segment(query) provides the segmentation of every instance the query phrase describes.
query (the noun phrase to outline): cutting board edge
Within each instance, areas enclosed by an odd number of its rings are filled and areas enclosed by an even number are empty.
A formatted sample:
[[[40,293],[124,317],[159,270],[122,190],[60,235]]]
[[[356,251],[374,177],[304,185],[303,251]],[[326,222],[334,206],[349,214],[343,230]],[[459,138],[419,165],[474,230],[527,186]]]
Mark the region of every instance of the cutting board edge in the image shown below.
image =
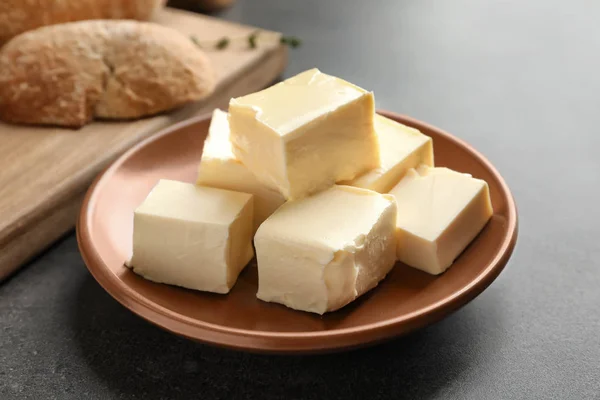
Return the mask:
[[[55,242],[73,229],[75,220],[86,192],[84,191],[79,194],[67,200],[54,212],[37,221],[20,235],[13,238],[3,247],[0,256],[0,283],[11,276],[15,272],[25,263],[31,260],[45,250],[52,246]]]

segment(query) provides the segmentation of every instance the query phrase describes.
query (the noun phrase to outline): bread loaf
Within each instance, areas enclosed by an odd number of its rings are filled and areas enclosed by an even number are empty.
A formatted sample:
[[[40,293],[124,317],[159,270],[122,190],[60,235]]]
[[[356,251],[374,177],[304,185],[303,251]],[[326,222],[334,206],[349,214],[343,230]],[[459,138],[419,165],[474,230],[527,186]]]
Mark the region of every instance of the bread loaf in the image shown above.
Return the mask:
[[[159,113],[208,96],[214,89],[216,83],[215,74],[205,54],[189,38],[170,28],[147,22],[105,20],[96,20],[69,23],[44,27],[18,35],[0,49],[0,119],[10,122],[80,127],[95,117],[110,119],[130,119]]]
[[[42,26],[91,19],[123,19],[150,20],[155,10],[164,4],[166,0],[0,0],[0,45],[20,33]]]

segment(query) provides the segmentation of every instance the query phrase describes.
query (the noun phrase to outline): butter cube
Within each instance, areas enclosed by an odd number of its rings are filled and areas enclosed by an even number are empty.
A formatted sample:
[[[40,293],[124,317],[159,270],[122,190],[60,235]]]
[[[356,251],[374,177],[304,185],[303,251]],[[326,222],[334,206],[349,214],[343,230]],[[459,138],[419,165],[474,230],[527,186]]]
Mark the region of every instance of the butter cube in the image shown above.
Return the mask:
[[[325,189],[339,181],[353,179],[360,174],[379,165],[379,150],[373,126],[374,108],[373,94],[340,79],[322,73],[317,69],[312,69],[262,91],[230,100],[229,119],[235,155],[257,178],[269,186],[278,189],[287,200],[298,199]]]
[[[434,161],[432,139],[418,130],[399,123],[380,115],[375,115],[374,125],[379,142],[380,166],[363,174],[351,181],[342,183],[349,185],[368,189],[383,193],[389,192],[411,168],[416,168],[421,165],[432,166]]]
[[[313,196],[285,203],[259,227],[254,240],[257,255],[259,282],[257,297],[261,300],[283,304],[291,308],[321,314],[339,309],[374,287],[385,277],[395,264],[396,238],[395,233],[396,205],[392,196],[354,187],[336,185]]]
[[[473,178],[467,174],[460,173],[444,168],[434,168],[422,167],[417,170],[411,169],[401,181],[390,192],[396,199],[398,207],[397,228],[398,239],[397,252],[398,260],[410,266],[435,275],[442,273],[450,267],[454,261],[483,228],[493,213],[488,186],[485,181]]]
[[[261,182],[235,157],[230,140],[230,132],[227,113],[216,108],[213,113],[208,135],[204,145],[203,151],[198,171],[197,184],[200,185],[254,194],[254,232],[263,221],[286,201],[280,193]]]
[[[253,256],[252,239],[252,195],[243,193],[205,187],[199,187],[192,184],[161,179],[134,213],[133,256],[129,264],[134,272],[152,281],[180,286],[191,289],[220,293],[228,293],[236,281],[239,274]]]

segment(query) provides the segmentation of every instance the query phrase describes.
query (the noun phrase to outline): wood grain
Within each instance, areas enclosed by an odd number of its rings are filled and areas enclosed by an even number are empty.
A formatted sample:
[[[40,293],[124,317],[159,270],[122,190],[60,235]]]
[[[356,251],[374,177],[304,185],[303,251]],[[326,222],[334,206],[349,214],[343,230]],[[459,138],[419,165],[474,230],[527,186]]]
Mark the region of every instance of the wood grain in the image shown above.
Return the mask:
[[[198,114],[208,112],[217,107],[225,107],[230,98],[261,89],[275,80],[284,69],[287,61],[287,50],[274,40],[260,45],[258,49],[250,50],[241,45],[224,51],[209,51],[209,56],[219,74],[219,83],[216,91],[210,98],[165,115],[129,122],[95,122],[79,130],[11,125],[0,123],[0,281],[7,276],[74,226],[80,200],[94,177],[109,163],[131,146],[166,126]],[[206,41],[217,40],[224,36],[243,37],[257,28],[235,24],[204,16],[167,8],[157,15],[156,21]]]

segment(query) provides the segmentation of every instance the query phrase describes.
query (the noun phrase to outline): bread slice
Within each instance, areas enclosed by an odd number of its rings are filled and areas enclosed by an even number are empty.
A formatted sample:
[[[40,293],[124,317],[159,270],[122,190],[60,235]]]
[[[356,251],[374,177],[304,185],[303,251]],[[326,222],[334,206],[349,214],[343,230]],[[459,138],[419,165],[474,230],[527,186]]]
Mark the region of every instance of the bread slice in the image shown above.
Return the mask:
[[[98,19],[130,19],[146,21],[150,19],[156,10],[164,5],[167,0],[0,0],[0,44],[23,32],[43,26],[83,20]]]
[[[216,86],[216,76],[207,57],[189,38],[172,29],[152,23],[116,20],[94,20],[62,24],[44,27],[18,35],[0,49],[0,119],[8,122],[80,127],[95,117],[109,119],[133,119],[162,112],[208,96]]]

